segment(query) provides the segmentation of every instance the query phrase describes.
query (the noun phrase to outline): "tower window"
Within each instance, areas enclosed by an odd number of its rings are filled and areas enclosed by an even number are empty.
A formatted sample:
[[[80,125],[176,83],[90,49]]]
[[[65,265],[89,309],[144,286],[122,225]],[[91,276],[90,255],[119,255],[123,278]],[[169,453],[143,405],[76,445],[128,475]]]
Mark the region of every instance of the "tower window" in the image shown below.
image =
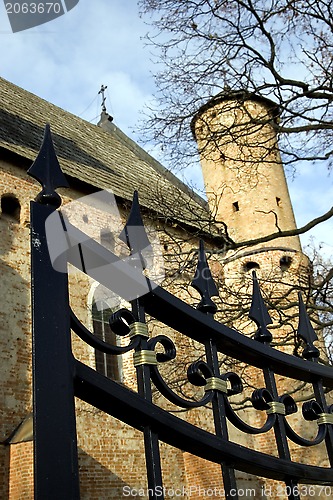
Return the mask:
[[[280,267],[282,271],[287,271],[290,267],[292,262],[292,258],[290,256],[286,256],[286,255],[282,257],[281,256],[280,263]]]
[[[239,204],[237,201],[232,204],[233,208],[234,213],[235,212],[238,212],[239,210]]]
[[[252,261],[247,261],[243,266],[243,271],[246,272],[256,269],[260,269],[260,265],[256,262]]]
[[[276,197],[276,203],[279,208],[281,205],[281,198],[280,197]]]
[[[1,197],[1,209],[2,215],[6,217],[11,219],[14,222],[19,223],[20,221],[20,217],[21,207],[18,199],[14,195],[10,194],[6,194]]]

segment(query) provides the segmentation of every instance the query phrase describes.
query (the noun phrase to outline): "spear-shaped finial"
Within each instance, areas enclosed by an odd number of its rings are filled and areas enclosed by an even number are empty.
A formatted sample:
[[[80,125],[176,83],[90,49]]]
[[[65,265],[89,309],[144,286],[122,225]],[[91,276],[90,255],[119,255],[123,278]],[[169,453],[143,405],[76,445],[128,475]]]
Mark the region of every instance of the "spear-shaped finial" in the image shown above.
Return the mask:
[[[299,321],[297,333],[297,338],[302,340],[306,345],[303,351],[302,355],[305,359],[318,358],[320,354],[319,350],[313,345],[313,341],[319,340],[311,324],[302,298],[302,295],[299,291],[298,295],[299,299]]]
[[[143,268],[145,268],[147,264],[144,258],[152,255],[152,248],[145,229],[140,210],[138,196],[138,192],[134,190],[133,200],[131,210],[124,228],[120,234],[119,239],[126,243],[129,248],[132,255],[140,256],[141,264],[143,264]]]
[[[252,274],[253,280],[253,290],[251,307],[249,313],[249,317],[255,322],[258,327],[258,329],[254,337],[254,339],[262,343],[270,343],[272,340],[272,336],[271,332],[267,329],[267,325],[272,324],[272,320],[269,314],[266,306],[262,297],[256,273],[254,270]]]
[[[200,244],[198,258],[198,262],[196,271],[195,276],[191,284],[201,295],[201,300],[197,307],[197,309],[205,313],[215,314],[217,310],[217,306],[211,299],[212,296],[219,296],[218,291],[216,285],[214,281],[209,267],[207,261],[204,249],[204,245],[202,240],[200,240]]]
[[[70,187],[61,169],[55,152],[49,124],[46,124],[45,128],[43,141],[39,152],[32,166],[29,168],[27,173],[38,181],[41,185],[43,189],[36,197],[36,201],[39,203],[53,206],[57,209],[61,204],[61,198],[55,191],[56,188],[61,187]]]

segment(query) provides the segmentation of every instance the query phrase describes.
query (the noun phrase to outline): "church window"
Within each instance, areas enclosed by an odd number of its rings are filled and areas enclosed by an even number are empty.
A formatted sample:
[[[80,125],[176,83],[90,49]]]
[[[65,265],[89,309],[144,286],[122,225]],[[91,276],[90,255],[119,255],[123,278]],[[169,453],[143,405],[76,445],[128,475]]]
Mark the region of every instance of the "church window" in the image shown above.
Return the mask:
[[[15,196],[11,194],[6,194],[1,197],[1,209],[2,215],[16,223],[20,223],[20,217],[21,207],[19,201],[16,196]]]
[[[111,329],[109,325],[109,319],[114,311],[114,308],[110,308],[106,301],[94,300],[92,306],[93,331],[95,336],[102,341],[113,345],[117,345],[117,337]],[[116,381],[121,381],[121,357],[116,355],[104,353],[98,350],[95,350],[95,357],[96,371],[101,374]]]

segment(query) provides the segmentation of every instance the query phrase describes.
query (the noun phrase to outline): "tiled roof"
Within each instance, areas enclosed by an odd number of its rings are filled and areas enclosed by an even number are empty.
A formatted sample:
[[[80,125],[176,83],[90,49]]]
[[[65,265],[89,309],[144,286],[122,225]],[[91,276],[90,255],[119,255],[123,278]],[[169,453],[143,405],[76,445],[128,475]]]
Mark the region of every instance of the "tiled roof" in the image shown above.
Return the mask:
[[[192,191],[116,127],[112,126],[113,130],[108,131],[89,123],[22,89],[5,80],[0,78],[0,146],[30,160],[34,160],[41,145],[45,124],[50,123],[56,150],[60,164],[65,174],[99,189],[111,189],[116,196],[130,200],[135,189],[139,190],[140,204],[166,217],[201,229],[206,232],[211,231],[207,203]]]

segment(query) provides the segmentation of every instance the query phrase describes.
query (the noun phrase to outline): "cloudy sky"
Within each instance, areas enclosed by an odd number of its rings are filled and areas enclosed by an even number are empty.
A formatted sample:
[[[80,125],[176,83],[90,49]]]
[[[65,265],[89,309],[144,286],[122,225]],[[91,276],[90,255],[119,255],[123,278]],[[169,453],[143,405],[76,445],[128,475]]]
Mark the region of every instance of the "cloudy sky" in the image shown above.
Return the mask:
[[[98,94],[101,84],[109,86],[106,93],[108,112],[114,116],[115,123],[126,133],[136,140],[141,140],[135,133],[135,129],[147,103],[152,99],[154,91],[154,81],[152,75],[154,69],[149,48],[145,47],[142,39],[147,30],[144,20],[139,18],[136,0],[80,0],[77,6],[66,14],[42,26],[12,34],[4,3],[0,1],[0,16],[1,76],[31,92],[92,123],[96,123],[100,110],[101,101]],[[308,164],[294,180],[289,179],[289,186],[298,224],[303,225],[309,220],[325,212],[332,206],[333,194],[333,176],[329,176],[324,172],[317,172]],[[326,242],[325,253],[333,254],[333,223],[329,220],[312,233],[316,239],[316,243]],[[198,169],[192,174],[196,183],[200,185]],[[154,150],[159,160],[163,162],[163,158]],[[303,241],[303,245],[309,242],[307,236]]]

